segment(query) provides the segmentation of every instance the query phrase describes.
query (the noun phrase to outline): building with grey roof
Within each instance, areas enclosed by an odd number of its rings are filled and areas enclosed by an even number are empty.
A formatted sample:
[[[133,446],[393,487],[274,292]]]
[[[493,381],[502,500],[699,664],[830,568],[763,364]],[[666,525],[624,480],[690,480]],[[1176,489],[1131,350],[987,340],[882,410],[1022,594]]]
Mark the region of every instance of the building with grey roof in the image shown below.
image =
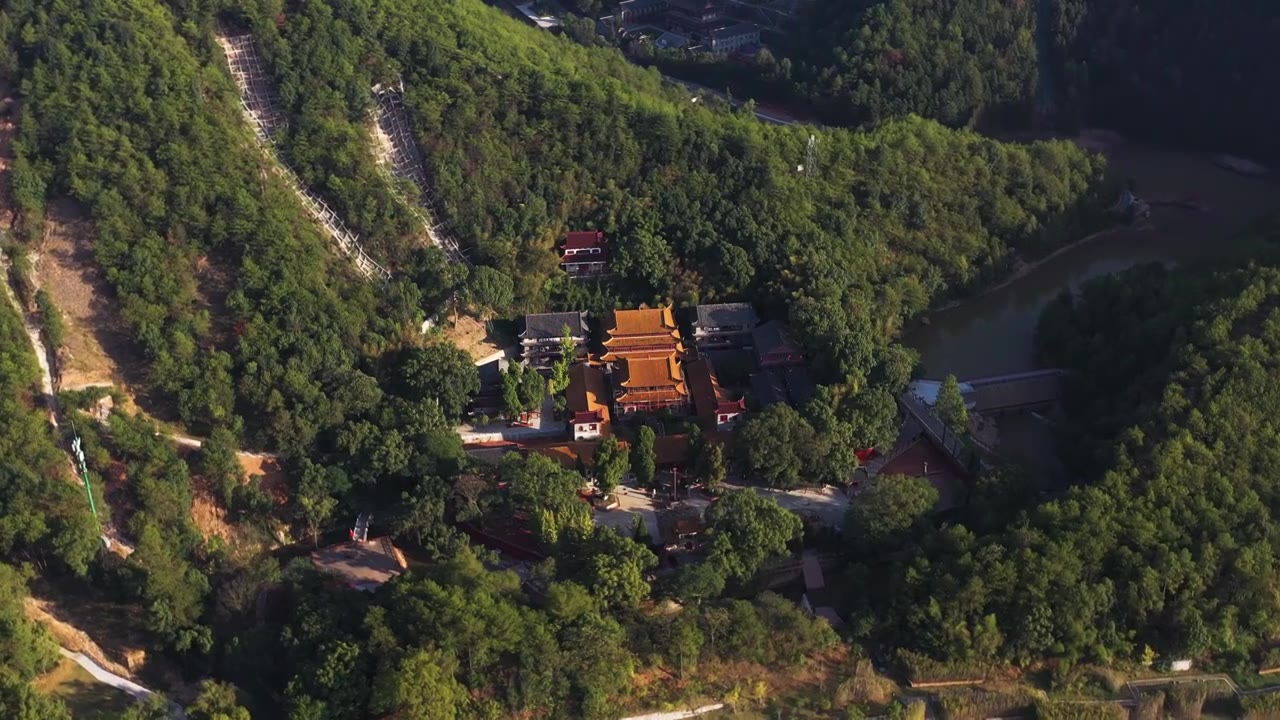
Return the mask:
[[[561,355],[561,343],[566,330],[576,346],[575,360],[586,356],[589,333],[586,314],[582,312],[563,312],[555,313],[530,314],[525,316],[525,329],[520,335],[522,357],[529,366],[542,370],[549,369]]]
[[[761,27],[753,23],[737,23],[729,26],[716,28],[707,33],[707,45],[713,53],[729,53],[743,48],[756,46],[760,44]]]
[[[759,319],[752,305],[747,303],[698,304],[693,322],[695,346],[701,351],[707,351],[742,348],[750,346],[752,333],[758,324]]]

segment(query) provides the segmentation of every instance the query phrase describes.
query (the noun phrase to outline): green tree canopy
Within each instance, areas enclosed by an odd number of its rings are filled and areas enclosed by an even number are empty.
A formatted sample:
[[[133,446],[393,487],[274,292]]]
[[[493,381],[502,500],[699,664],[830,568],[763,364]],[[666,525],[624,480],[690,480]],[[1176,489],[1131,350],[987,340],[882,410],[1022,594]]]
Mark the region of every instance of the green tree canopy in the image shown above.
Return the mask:
[[[192,720],[252,720],[250,712],[239,704],[235,687],[229,683],[207,680],[201,683],[200,693],[194,702],[185,708],[186,715]]]
[[[928,519],[938,502],[938,492],[926,478],[895,475],[877,475],[857,497],[851,498],[844,532],[861,551],[872,554],[876,551],[901,548],[907,540],[927,527]]]
[[[23,609],[23,601],[27,594],[27,575],[7,565],[0,564],[0,676],[7,672],[19,683],[26,683],[54,664],[58,657],[57,645],[44,627],[28,619]]]
[[[649,596],[650,587],[644,576],[658,564],[658,560],[648,548],[633,540],[622,536],[612,528],[598,527],[593,532],[589,547],[585,552],[587,558],[583,581],[593,594],[609,606],[622,607],[634,607]]]
[[[954,375],[948,374],[942,381],[933,410],[940,420],[953,432],[959,434],[968,434],[968,410],[957,379]]]
[[[415,718],[438,718],[442,720],[454,720],[466,702],[465,690],[454,677],[455,660],[442,653],[419,650],[410,653],[395,664],[388,663],[375,677],[370,709],[379,713],[401,712]]]
[[[602,492],[612,493],[630,469],[629,451],[618,440],[615,436],[611,435],[600,442],[595,452],[595,466],[597,483]]]
[[[652,487],[656,474],[656,455],[655,450],[656,436],[652,428],[645,425],[638,430],[636,442],[631,449],[631,458],[630,465],[636,476],[637,482],[644,487]]]
[[[801,485],[804,469],[810,465],[808,460],[816,450],[817,437],[812,427],[796,410],[785,404],[777,403],[751,418],[739,432],[736,444],[740,451],[744,467],[753,476],[764,480],[771,486],[781,488],[793,488]]]
[[[514,298],[513,282],[510,276],[491,267],[481,266],[474,269],[464,286],[464,300],[468,307],[483,318],[488,318],[508,312],[512,305]]]
[[[788,546],[802,535],[802,522],[797,515],[780,507],[774,499],[764,497],[749,489],[727,493],[707,510],[707,535],[712,545],[707,562],[724,576],[745,582],[754,576],[768,560],[788,553]]]
[[[407,348],[399,352],[393,361],[395,380],[393,386],[398,394],[410,400],[438,402],[446,418],[455,421],[461,417],[468,404],[480,388],[479,375],[474,363],[466,353],[454,345],[443,343],[436,343],[423,347]]]

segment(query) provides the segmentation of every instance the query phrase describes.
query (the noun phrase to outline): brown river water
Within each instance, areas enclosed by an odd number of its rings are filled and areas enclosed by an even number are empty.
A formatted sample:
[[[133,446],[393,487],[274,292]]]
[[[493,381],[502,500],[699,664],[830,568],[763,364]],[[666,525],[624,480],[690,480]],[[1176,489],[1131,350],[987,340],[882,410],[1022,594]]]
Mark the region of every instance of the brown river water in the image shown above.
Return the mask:
[[[1137,195],[1147,200],[1194,199],[1208,207],[1203,211],[1172,207],[1153,207],[1150,220],[1138,225],[1114,229],[1052,255],[1025,274],[982,295],[930,314],[927,324],[908,333],[904,341],[921,353],[925,377],[938,378],[949,373],[964,379],[1036,369],[1032,338],[1041,309],[1064,289],[1073,288],[1090,279],[1146,262],[1186,263],[1219,255],[1242,226],[1269,211],[1280,211],[1280,184],[1270,179],[1244,176],[1215,166],[1210,155],[1174,152],[1118,143],[1107,151],[1110,166],[1120,179],[1134,179]]]
[[[1136,225],[1115,228],[1057,252],[1011,280],[979,296],[929,314],[928,323],[908,333],[903,341],[920,352],[925,377],[938,379],[949,373],[965,379],[1037,369],[1033,337],[1041,310],[1064,289],[1073,289],[1090,279],[1147,262],[1182,264],[1213,258],[1227,248],[1242,227],[1270,211],[1280,211],[1280,184],[1269,178],[1248,177],[1217,167],[1209,155],[1184,153],[1116,143],[1107,152],[1111,167],[1120,179],[1134,179],[1138,196],[1146,200],[1193,200],[1206,206],[1203,210],[1154,205],[1150,219]],[[1057,490],[1080,479],[1069,477],[1058,456],[1050,421],[1038,415],[1012,415],[988,422],[994,430],[987,438],[1000,456],[1018,462],[1039,478],[1042,489]]]

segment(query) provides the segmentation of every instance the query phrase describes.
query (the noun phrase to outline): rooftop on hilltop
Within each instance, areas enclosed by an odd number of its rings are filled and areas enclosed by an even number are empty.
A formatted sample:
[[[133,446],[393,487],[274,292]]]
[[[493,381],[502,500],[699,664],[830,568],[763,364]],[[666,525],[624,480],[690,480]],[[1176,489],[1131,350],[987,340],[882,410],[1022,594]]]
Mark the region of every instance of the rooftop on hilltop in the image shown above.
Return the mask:
[[[710,31],[709,36],[713,41],[743,35],[758,35],[760,31],[760,27],[753,23],[741,22],[729,26],[716,28]]]
[[[397,576],[405,569],[407,563],[403,555],[391,542],[389,538],[383,537],[364,542],[352,541],[320,549],[311,554],[312,562],[316,568],[338,576],[352,588],[360,590],[371,590]]]
[[[796,348],[795,342],[791,339],[789,329],[782,323],[776,320],[767,322],[754,329],[752,334],[758,352],[765,353]]]
[[[784,323],[774,320],[765,323],[752,330],[752,342],[761,368],[800,364],[804,362],[803,350],[793,338],[788,327]]]
[[[605,243],[605,240],[603,231],[596,230],[594,231],[575,231],[566,233],[565,242],[563,246],[564,250],[577,250],[602,247]]]

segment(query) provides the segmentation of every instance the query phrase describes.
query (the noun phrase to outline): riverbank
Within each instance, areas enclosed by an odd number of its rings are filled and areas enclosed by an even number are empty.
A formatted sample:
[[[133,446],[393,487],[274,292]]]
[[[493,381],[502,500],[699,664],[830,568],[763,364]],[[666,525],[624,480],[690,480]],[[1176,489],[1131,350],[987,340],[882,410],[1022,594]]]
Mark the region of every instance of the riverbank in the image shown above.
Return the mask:
[[[1073,289],[1093,278],[1150,262],[1177,264],[1208,260],[1223,254],[1239,230],[1280,205],[1280,185],[1266,178],[1247,177],[1217,166],[1209,155],[1171,151],[1124,143],[1122,139],[1091,133],[1083,139],[1104,145],[1111,171],[1121,180],[1133,183],[1137,195],[1150,198],[1176,198],[1185,202],[1153,206],[1151,220],[1132,225],[1120,225],[1095,232],[1034,261],[1025,263],[996,283],[973,295],[955,300],[925,314],[925,320],[903,334],[905,343],[920,351],[925,375],[936,378],[950,373],[965,378],[1035,370],[1034,333],[1041,310],[1064,290]]]
[[[1096,232],[1053,251],[1047,255],[1030,262],[1021,262],[1007,277],[993,285],[987,287],[975,295],[955,299],[923,316],[922,320],[924,324],[929,324],[929,316],[934,313],[944,312],[1001,291],[1030,275],[1042,267],[1079,248],[1100,239],[1134,227],[1129,225],[1122,225],[1107,228]]]

